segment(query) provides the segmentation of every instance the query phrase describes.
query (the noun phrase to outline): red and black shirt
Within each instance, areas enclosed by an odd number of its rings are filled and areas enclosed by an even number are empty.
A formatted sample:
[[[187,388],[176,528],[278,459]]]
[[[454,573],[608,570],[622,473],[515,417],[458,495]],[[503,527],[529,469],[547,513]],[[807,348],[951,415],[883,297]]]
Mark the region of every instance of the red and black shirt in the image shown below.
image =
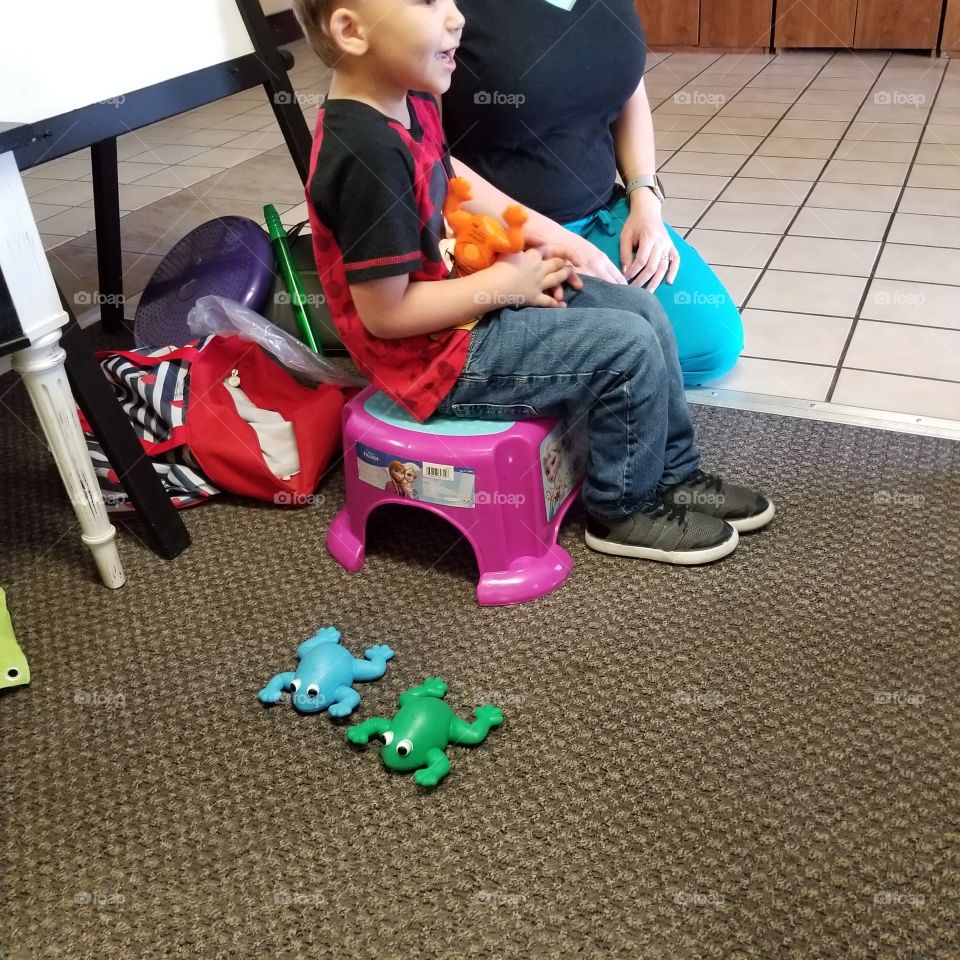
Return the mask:
[[[435,99],[426,93],[410,93],[407,98],[411,124],[409,129],[365,103],[344,99],[329,99],[318,113],[307,191],[308,209],[319,275],[335,325],[360,372],[419,421],[425,421],[451,389],[464,368],[470,333],[459,329],[395,339],[378,338],[366,331],[350,296],[349,284],[408,273],[412,282],[446,279],[451,275],[438,247],[443,235],[442,209],[452,169]]]

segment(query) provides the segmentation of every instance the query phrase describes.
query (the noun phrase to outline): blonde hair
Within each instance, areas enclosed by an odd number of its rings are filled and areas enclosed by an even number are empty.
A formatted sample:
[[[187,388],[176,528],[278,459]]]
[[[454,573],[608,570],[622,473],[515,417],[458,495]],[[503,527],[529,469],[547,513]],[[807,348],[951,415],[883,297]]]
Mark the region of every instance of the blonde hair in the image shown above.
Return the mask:
[[[293,11],[307,40],[318,56],[326,66],[333,67],[340,58],[340,51],[329,35],[329,19],[335,9],[343,4],[337,0],[293,0]]]

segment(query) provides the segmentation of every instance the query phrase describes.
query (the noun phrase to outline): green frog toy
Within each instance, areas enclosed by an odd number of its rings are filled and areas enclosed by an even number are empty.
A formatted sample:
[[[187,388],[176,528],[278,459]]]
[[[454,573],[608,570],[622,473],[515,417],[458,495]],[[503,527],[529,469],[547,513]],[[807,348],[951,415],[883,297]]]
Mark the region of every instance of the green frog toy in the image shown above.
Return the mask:
[[[400,708],[392,719],[373,717],[347,729],[347,738],[354,744],[367,744],[372,736],[381,736],[384,742],[380,755],[383,762],[389,769],[400,771],[415,770],[414,779],[419,786],[435,787],[450,772],[450,763],[445,751],[448,744],[475,745],[482,743],[492,728],[503,723],[503,715],[500,709],[490,704],[475,708],[475,721],[469,723],[460,718],[442,699],[447,691],[447,685],[441,677],[426,678],[423,683],[402,693],[399,698]]]

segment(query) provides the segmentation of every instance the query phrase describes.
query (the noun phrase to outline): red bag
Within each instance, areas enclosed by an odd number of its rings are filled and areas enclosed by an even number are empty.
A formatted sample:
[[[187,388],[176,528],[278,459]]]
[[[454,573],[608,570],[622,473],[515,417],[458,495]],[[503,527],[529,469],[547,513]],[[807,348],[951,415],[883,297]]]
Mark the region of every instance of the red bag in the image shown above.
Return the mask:
[[[97,354],[104,372],[112,382],[145,450],[163,476],[176,464],[176,471],[202,474],[195,496],[173,496],[178,507],[197,502],[216,490],[202,489],[204,476],[218,489],[280,504],[305,504],[341,441],[341,415],[345,393],[332,384],[309,388],[301,385],[258,346],[237,336],[213,336],[186,345],[143,352],[108,352]],[[117,478],[107,476],[93,449],[94,466],[108,488]]]

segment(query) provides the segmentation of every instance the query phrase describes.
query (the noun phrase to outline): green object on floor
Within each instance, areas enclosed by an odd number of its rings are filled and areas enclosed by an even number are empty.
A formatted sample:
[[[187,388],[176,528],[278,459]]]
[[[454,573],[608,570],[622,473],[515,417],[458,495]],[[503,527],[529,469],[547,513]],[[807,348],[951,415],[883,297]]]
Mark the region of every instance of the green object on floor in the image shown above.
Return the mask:
[[[381,759],[388,768],[397,771],[415,770],[414,779],[419,786],[435,787],[451,770],[445,751],[449,744],[474,745],[482,743],[491,729],[503,723],[503,714],[496,706],[486,705],[475,708],[475,720],[469,723],[458,717],[443,700],[448,686],[441,677],[430,677],[418,686],[402,693],[399,698],[400,709],[392,719],[372,717],[347,729],[347,737],[353,744],[367,744],[372,736],[382,737]]]
[[[314,326],[311,321],[307,305],[307,299],[302,282],[291,255],[285,230],[278,213],[272,204],[268,204],[263,207],[266,226],[274,249],[278,265],[290,298],[290,302],[303,342],[321,356],[323,352],[314,333]]]
[[[26,684],[30,682],[29,666],[25,656],[17,643],[8,609],[6,603],[6,596],[4,590],[0,587],[0,668],[2,672],[0,676],[0,689]]]

